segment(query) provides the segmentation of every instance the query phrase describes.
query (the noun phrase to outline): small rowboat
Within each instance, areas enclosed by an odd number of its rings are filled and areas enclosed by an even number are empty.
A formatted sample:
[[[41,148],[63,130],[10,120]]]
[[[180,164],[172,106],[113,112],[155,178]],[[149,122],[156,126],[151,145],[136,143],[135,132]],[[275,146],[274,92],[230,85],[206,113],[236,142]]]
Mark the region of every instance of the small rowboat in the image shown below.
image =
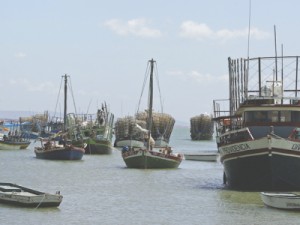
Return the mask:
[[[0,203],[2,203],[26,207],[58,207],[60,204],[62,200],[63,196],[58,192],[55,194],[51,194],[38,191],[21,186],[15,184],[9,183],[0,183]]]
[[[260,194],[261,198],[265,205],[267,205],[267,206],[279,209],[296,210],[300,210],[300,195],[299,195],[292,193],[283,193],[261,192]]]
[[[184,153],[184,156],[185,160],[203,161],[210,161],[214,162],[217,161],[218,155],[218,153]]]

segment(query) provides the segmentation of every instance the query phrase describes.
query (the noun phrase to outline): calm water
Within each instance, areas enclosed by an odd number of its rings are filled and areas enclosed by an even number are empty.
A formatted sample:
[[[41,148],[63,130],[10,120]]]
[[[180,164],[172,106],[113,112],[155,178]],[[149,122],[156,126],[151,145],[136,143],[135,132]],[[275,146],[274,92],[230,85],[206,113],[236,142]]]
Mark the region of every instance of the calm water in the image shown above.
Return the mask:
[[[70,162],[49,161],[36,159],[33,150],[34,142],[28,150],[1,151],[0,170],[1,181],[15,183],[43,191],[54,193],[59,189],[64,198],[59,208],[33,209],[19,208],[0,204],[0,224],[84,224],[142,225],[153,224],[169,225],[176,224],[300,224],[300,212],[287,212],[269,208],[263,205],[257,192],[241,192],[226,190],[222,184],[222,165],[218,162],[207,162],[183,161],[178,169],[156,170],[127,169],[118,149],[111,155],[95,156],[85,155],[82,161]],[[176,127],[173,133],[171,145],[181,152],[216,151],[215,141],[208,141],[198,142],[189,140],[189,127]]]

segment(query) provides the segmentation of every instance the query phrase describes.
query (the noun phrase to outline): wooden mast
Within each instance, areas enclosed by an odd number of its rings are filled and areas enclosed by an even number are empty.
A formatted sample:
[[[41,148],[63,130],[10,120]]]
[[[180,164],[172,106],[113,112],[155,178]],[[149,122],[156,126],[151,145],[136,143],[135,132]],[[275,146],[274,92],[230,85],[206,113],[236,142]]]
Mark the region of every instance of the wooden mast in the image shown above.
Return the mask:
[[[156,62],[152,59],[149,61],[150,63],[151,68],[150,73],[149,92],[149,98],[148,115],[148,128],[147,126],[148,132],[147,150],[151,149],[150,142],[151,138],[152,122],[152,117],[153,99],[153,74],[154,62]]]

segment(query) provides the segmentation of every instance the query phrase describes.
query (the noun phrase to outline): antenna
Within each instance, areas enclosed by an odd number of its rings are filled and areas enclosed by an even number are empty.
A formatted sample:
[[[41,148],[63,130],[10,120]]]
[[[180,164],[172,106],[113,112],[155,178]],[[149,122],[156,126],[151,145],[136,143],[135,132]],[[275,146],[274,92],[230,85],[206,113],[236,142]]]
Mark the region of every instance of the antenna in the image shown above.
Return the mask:
[[[282,64],[281,67],[282,67],[281,72],[281,77],[282,87],[283,85],[283,44],[281,44],[281,54],[282,58],[281,63]]]
[[[276,35],[276,27],[274,24],[274,36],[275,44],[274,42],[275,46],[275,67],[276,81],[278,80],[277,75],[277,70],[278,72],[277,65],[277,50]]]
[[[251,25],[251,0],[249,0],[249,16],[248,31],[248,40],[247,53],[247,57],[249,61],[249,56],[250,42]]]
[[[245,96],[247,96],[248,90],[247,91],[248,87],[248,82],[249,66],[249,59],[250,43],[251,26],[251,0],[249,0],[249,16],[248,23],[249,21],[248,26],[248,38],[247,55],[247,62],[245,70],[245,74],[243,82],[244,82],[244,92],[243,90],[244,94],[244,98],[248,98]]]

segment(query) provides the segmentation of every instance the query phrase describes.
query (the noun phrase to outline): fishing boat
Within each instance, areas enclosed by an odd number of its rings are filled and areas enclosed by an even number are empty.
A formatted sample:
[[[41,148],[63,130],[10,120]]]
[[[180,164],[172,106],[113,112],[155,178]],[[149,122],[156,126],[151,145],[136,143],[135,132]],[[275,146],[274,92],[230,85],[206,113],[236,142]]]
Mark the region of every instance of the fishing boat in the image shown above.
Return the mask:
[[[0,150],[6,150],[23,149],[27,149],[31,142],[28,138],[23,135],[25,134],[20,134],[13,132],[13,133],[9,131],[9,132],[0,133]]]
[[[98,109],[95,118],[93,118],[93,115],[89,115],[85,114],[82,119],[79,127],[80,133],[83,139],[86,144],[85,151],[86,154],[111,154],[114,148],[112,142],[113,132],[114,114],[112,114],[108,108],[107,104],[104,102],[102,105],[101,109]],[[76,142],[75,141],[75,145],[80,144],[81,140],[80,140]]]
[[[208,152],[205,152],[201,153],[184,153],[184,156],[185,160],[201,161],[205,161],[216,162],[218,158],[219,153]]]
[[[42,192],[25,187],[18,185],[10,183],[0,183],[0,203],[1,203],[20,206],[25,207],[33,207],[37,208],[42,207],[58,207],[62,201],[63,197],[58,190],[55,194],[51,194],[43,192]]]
[[[233,60],[229,57],[229,99],[214,100],[214,119],[216,122],[216,131],[217,135],[216,140],[220,157],[224,170],[223,181],[229,188],[245,190],[284,191],[289,191],[300,190],[300,113],[299,80],[298,76],[299,72],[299,56],[277,56],[273,57],[264,57]]]
[[[267,206],[279,209],[292,210],[300,210],[300,195],[293,193],[281,193],[265,192],[261,192],[260,195],[263,202]]]
[[[153,59],[149,61],[150,67],[149,95],[149,101],[147,113],[148,117],[147,124],[147,129],[142,129],[144,130],[146,146],[138,148],[124,146],[122,150],[122,157],[128,168],[154,169],[167,168],[178,168],[183,158],[183,155],[177,153],[173,153],[171,147],[168,146],[163,148],[154,148],[155,142],[151,134],[153,118],[152,116],[153,108],[153,75],[154,65],[155,61]]]
[[[83,141],[81,147],[75,146],[72,143],[73,139],[79,137],[73,133],[75,131],[73,127],[67,127],[67,81],[67,74],[63,75],[64,81],[64,122],[63,131],[58,133],[53,137],[48,138],[44,139],[45,138],[40,138],[42,144],[34,149],[36,156],[38,159],[61,160],[81,160],[85,151]],[[61,137],[58,142],[56,136]]]

